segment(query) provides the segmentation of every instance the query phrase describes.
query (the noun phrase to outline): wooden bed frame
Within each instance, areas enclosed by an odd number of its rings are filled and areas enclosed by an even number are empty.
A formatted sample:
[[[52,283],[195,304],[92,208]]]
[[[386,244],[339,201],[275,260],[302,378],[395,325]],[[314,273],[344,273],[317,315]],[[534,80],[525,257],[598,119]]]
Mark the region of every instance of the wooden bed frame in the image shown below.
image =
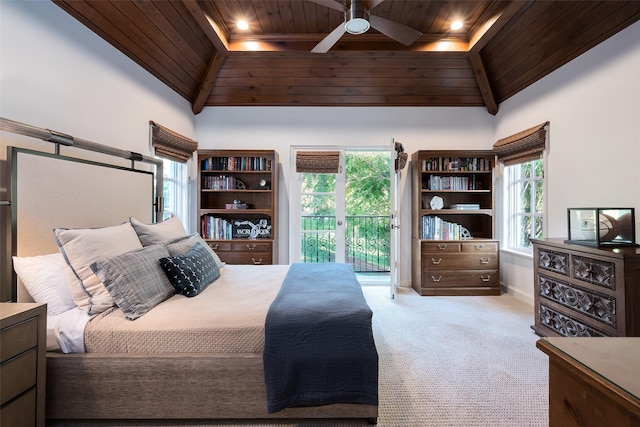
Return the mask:
[[[343,404],[288,409],[274,414],[267,413],[262,354],[99,354],[93,353],[71,354],[47,352],[46,419],[53,420],[160,420],[250,419],[359,418],[375,424],[379,408],[369,405]],[[151,223],[153,216],[153,194],[141,196],[141,188],[153,193],[153,177],[140,177],[140,171],[116,167],[118,178],[111,177],[113,166],[9,147],[9,156],[12,179],[12,253],[19,256],[32,256],[57,252],[51,231],[55,227],[91,227],[111,225],[126,221],[131,216]],[[59,193],[70,186],[74,186],[72,199],[61,201]],[[117,203],[105,196],[115,185],[122,203]],[[75,173],[76,165],[82,169],[91,166],[91,180]],[[39,185],[43,179],[54,180],[61,175],[65,176],[66,182]],[[18,300],[29,301],[27,291],[18,287]],[[141,180],[139,186],[130,184]],[[136,192],[128,196],[121,193]],[[103,218],[107,211],[109,219]],[[30,181],[20,183],[15,180]]]

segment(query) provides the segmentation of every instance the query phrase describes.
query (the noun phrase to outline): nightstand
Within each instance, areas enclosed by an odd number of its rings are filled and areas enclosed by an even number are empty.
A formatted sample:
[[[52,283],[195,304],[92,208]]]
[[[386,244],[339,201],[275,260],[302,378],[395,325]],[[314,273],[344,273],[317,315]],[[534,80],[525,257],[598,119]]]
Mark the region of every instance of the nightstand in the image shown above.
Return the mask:
[[[28,426],[45,426],[46,357],[46,305],[31,303],[0,303],[0,425],[17,427]]]

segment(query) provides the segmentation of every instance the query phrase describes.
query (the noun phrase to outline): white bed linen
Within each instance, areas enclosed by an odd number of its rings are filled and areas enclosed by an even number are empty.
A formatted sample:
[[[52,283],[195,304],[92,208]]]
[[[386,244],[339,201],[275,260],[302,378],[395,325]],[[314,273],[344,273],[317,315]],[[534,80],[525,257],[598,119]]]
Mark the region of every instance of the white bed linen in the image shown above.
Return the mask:
[[[91,316],[76,307],[56,315],[52,316],[47,316],[47,351],[61,351],[65,353],[80,353],[85,351],[84,344],[84,330],[91,317]]]
[[[86,352],[109,353],[249,353],[262,352],[264,345],[264,324],[269,306],[275,297],[289,268],[289,265],[228,265],[221,269],[221,276],[197,296],[190,298],[177,294],[156,306],[143,316],[133,321],[126,319],[121,310],[114,308],[92,318],[84,331]]]

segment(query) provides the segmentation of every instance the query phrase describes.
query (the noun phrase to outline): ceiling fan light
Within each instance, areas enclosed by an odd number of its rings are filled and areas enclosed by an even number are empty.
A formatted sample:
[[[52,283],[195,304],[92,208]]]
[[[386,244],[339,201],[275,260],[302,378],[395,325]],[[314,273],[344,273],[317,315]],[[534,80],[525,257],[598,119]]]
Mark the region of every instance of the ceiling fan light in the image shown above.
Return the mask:
[[[370,27],[369,23],[366,19],[362,18],[353,18],[345,23],[345,28],[348,33],[357,35],[367,32]]]

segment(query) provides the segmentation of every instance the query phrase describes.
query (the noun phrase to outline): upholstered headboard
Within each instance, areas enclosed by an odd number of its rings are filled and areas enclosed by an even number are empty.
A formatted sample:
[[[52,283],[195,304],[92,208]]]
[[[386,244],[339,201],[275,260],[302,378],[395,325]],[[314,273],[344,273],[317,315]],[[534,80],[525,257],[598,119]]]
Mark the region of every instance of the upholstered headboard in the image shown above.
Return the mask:
[[[11,206],[12,224],[9,236],[11,240],[11,255],[24,256],[42,255],[57,252],[52,230],[57,227],[72,228],[100,227],[114,225],[127,221],[131,215],[150,224],[154,217],[154,174],[149,172],[19,148],[9,147],[8,158],[11,174]],[[10,293],[13,300],[24,301],[30,299],[13,274]]]

